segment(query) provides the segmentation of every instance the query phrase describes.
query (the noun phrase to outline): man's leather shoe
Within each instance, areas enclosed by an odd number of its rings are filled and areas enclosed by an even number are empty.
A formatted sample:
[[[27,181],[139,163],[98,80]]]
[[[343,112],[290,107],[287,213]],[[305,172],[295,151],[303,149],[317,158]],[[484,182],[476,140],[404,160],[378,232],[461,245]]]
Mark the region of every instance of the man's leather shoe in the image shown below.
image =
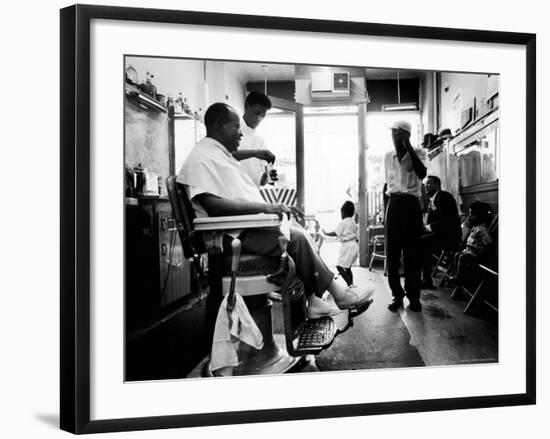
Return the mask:
[[[410,300],[409,303],[409,309],[414,312],[418,312],[421,311],[422,307],[420,301],[421,300],[416,299],[414,300]]]
[[[397,311],[397,310],[403,306],[403,299],[393,298],[392,303],[391,301],[388,305],[388,309],[393,312]]]

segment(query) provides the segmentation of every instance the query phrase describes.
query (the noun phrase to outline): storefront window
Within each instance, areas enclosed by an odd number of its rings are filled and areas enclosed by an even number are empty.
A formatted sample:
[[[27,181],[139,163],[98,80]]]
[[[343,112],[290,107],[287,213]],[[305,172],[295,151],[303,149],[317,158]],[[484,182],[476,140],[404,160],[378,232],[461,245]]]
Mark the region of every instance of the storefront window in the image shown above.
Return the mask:
[[[278,174],[278,178],[277,187],[282,188],[296,189],[296,144],[295,113],[274,108],[269,111],[267,116],[262,122],[257,129],[260,134],[266,139],[267,148],[275,154],[276,158],[274,166]]]
[[[356,105],[351,111],[347,108],[328,108],[325,113],[316,107],[317,112],[305,111],[304,124],[304,140],[305,180],[306,184],[305,197],[305,205],[307,213],[314,214],[324,227],[333,230],[341,219],[340,214],[340,208],[343,202],[349,200],[358,203],[358,131],[357,110]]]

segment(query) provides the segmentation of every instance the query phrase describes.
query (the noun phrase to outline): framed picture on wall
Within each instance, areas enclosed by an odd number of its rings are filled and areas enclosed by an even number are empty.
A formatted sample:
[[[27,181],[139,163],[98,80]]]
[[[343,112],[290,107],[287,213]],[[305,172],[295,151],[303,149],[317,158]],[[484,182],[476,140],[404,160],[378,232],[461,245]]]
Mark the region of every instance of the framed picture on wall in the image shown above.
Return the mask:
[[[76,5],[61,10],[61,267],[61,428],[74,433],[84,433],[276,421],[531,404],[535,401],[535,35],[486,31],[197,12]],[[457,243],[443,246],[437,234],[443,192],[451,200]],[[425,225],[408,232],[396,246],[396,223]]]

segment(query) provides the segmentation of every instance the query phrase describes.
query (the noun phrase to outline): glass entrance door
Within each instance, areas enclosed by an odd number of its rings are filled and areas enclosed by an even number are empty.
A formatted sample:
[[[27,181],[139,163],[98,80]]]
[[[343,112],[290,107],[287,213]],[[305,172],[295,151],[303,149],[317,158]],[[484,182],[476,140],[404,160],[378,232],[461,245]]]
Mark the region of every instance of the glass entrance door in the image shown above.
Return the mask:
[[[360,203],[361,195],[359,188],[359,164],[360,158],[358,152],[359,137],[358,120],[358,105],[345,106],[309,107],[304,110],[304,119],[305,137],[304,141],[305,185],[305,211],[309,214],[314,215],[319,222],[321,227],[327,231],[333,231],[341,220],[340,208],[345,201],[350,200],[356,205],[356,220],[361,227]],[[336,264],[339,246],[338,240],[334,238],[325,238],[320,250],[323,259],[330,267]]]
[[[263,188],[273,194],[275,201],[287,204],[292,204],[304,210],[304,168],[303,153],[304,149],[303,118],[303,106],[294,102],[270,96],[273,107],[258,128],[266,141],[267,148],[275,154],[276,158],[274,166],[278,173],[278,181],[271,186],[267,185]]]

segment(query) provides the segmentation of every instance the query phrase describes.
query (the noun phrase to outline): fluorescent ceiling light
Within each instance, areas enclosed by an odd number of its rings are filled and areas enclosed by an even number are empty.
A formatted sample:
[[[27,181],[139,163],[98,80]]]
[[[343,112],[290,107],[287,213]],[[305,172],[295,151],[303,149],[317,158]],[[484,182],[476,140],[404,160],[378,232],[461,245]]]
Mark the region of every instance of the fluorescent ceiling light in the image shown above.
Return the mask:
[[[413,110],[417,110],[417,106],[414,102],[412,103],[407,103],[387,104],[382,106],[382,111],[402,111]]]
[[[352,105],[348,106],[336,106],[314,107],[304,107],[304,114],[307,115],[332,114],[356,114],[358,110],[356,105]]]

